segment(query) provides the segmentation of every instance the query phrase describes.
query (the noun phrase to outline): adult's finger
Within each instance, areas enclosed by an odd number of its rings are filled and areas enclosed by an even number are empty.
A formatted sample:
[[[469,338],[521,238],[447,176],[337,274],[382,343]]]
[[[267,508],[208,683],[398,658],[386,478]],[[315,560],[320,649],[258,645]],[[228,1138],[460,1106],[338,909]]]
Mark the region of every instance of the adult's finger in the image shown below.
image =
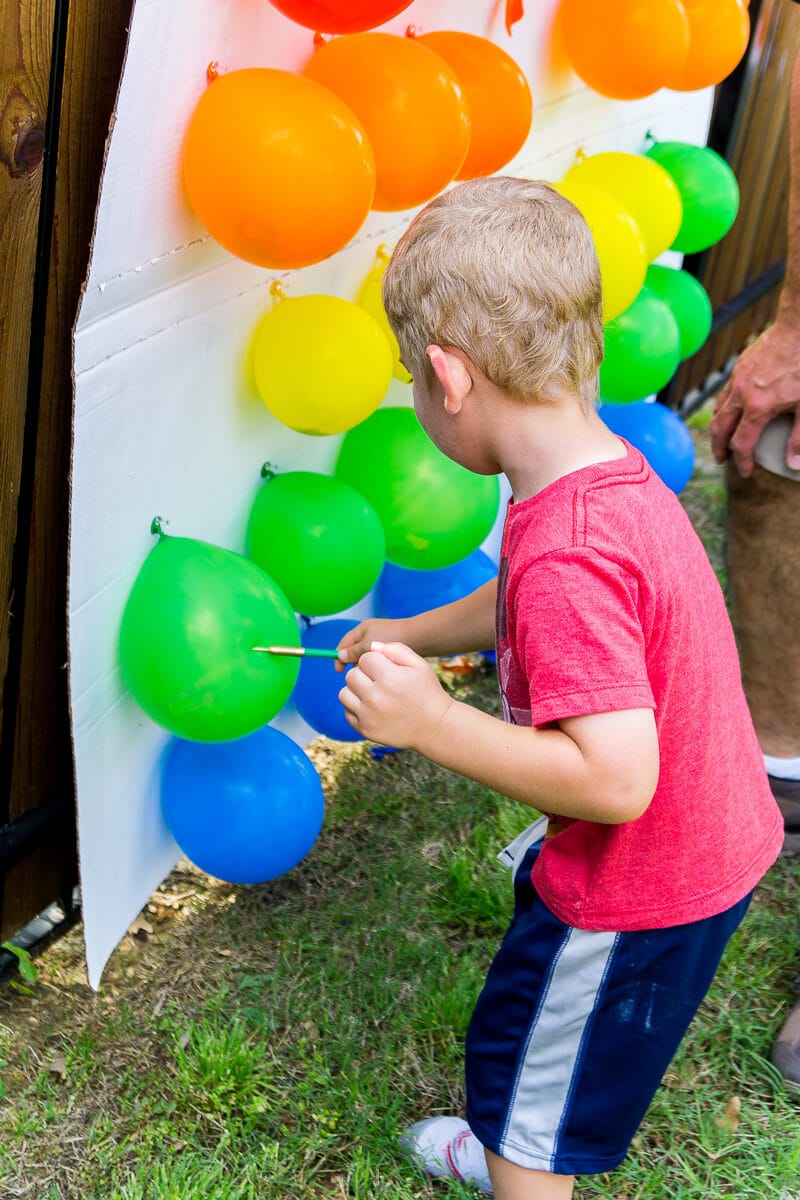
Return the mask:
[[[710,426],[711,449],[716,461],[722,464],[730,456],[730,440],[739,422],[742,412],[742,406],[736,402],[733,384],[729,379],[720,392],[714,406],[714,413]]]
[[[800,405],[795,412],[795,417],[793,427],[788,440],[786,461],[790,469],[795,470],[800,470]]]
[[[730,440],[730,449],[737,470],[744,479],[752,475],[754,463],[753,454],[756,445],[765,427],[769,422],[771,418],[770,414],[762,409],[757,409],[750,407],[743,412],[736,428]]]

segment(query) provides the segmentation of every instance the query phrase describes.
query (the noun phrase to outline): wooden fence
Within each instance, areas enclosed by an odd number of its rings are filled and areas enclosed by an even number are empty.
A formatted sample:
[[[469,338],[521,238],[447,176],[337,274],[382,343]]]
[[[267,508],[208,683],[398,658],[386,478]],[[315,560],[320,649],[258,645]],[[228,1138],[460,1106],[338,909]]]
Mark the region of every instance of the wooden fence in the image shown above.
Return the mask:
[[[132,0],[2,0],[0,20],[0,443],[0,938],[10,935],[49,902],[69,894],[76,879],[73,769],[68,717],[66,621],[68,487],[72,405],[71,332],[87,261],[105,142],[120,73]]]
[[[681,368],[662,397],[675,406],[691,408],[705,391],[713,391],[750,338],[765,328],[773,319],[785,266],[789,162],[788,139],[788,98],[792,67],[800,42],[800,5],[784,0],[765,0],[750,6],[753,29],[750,53],[732,80],[719,89],[709,144],[729,161],[739,181],[741,196],[740,213],[729,235],[705,254],[688,259],[686,265],[708,289],[714,311],[712,334],[705,346]]]

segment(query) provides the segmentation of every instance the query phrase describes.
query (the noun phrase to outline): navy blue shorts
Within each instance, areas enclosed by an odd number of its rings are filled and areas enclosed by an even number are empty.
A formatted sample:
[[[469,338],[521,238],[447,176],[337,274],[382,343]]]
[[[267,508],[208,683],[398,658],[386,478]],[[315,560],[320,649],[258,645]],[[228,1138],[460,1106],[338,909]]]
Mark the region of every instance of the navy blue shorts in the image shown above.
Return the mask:
[[[521,1166],[563,1174],[607,1172],[620,1164],[663,1076],[710,985],[726,945],[747,910],[752,893],[724,913],[701,921],[651,931],[593,932],[567,926],[549,911],[533,889],[530,873],[541,843],[529,847],[515,873],[515,914],[491,968],[473,1014],[466,1041],[467,1121],[478,1139],[494,1153]]]

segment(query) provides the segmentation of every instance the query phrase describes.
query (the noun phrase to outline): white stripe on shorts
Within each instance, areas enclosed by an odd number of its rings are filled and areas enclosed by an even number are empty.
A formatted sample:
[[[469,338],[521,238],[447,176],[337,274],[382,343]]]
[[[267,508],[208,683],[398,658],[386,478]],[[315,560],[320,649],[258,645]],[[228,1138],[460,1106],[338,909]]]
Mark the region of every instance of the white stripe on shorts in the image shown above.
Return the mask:
[[[521,1165],[528,1165],[527,1156],[552,1163],[587,1023],[596,1005],[619,935],[614,932],[588,931],[572,927],[553,966],[531,1026],[522,1064],[519,1070],[503,1136],[501,1155]]]

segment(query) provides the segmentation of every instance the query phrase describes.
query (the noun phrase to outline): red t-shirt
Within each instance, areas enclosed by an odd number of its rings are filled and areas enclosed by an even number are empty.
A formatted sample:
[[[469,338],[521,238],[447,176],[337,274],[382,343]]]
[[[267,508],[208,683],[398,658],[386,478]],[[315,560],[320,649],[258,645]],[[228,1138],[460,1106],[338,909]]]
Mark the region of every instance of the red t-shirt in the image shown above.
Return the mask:
[[[566,828],[543,844],[532,879],[545,904],[564,922],[585,929],[623,931],[683,924],[722,912],[747,895],[779,855],[783,837],[782,818],[768,786],[762,758],[742,688],[737,651],[723,596],[704,550],[679,501],[630,445],[625,458],[571,472],[525,502],[509,505],[504,528],[497,607],[497,661],[504,717],[514,724],[540,726],[574,716],[645,707],[654,708],[660,751],[660,777],[652,802],[640,818],[617,826],[555,816]]]

